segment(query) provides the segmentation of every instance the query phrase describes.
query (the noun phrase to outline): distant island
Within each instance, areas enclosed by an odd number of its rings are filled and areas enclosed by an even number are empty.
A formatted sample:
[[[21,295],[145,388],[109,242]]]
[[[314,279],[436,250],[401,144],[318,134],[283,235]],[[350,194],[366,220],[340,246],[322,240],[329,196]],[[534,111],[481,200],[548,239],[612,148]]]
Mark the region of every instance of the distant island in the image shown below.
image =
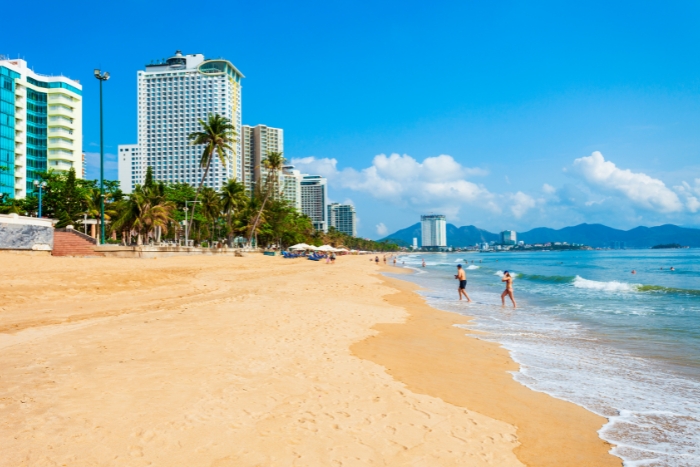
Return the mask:
[[[690,248],[687,246],[683,246],[677,243],[670,243],[668,244],[661,244],[652,246],[651,249],[675,249]]]
[[[652,227],[638,227],[628,230],[615,229],[601,224],[584,224],[558,229],[541,227],[524,232],[517,232],[517,242],[522,241],[526,244],[535,245],[556,244],[587,245],[593,248],[606,248],[614,249],[637,248],[649,249],[655,246],[673,244],[686,245],[691,248],[700,248],[700,229],[682,227],[670,224]],[[472,247],[478,244],[489,243],[499,244],[501,240],[499,234],[490,232],[472,225],[459,227],[448,223],[446,229],[447,245],[454,248],[461,248]],[[421,224],[417,223],[411,226],[389,235],[381,240],[388,240],[404,247],[410,247],[415,237],[421,245]]]

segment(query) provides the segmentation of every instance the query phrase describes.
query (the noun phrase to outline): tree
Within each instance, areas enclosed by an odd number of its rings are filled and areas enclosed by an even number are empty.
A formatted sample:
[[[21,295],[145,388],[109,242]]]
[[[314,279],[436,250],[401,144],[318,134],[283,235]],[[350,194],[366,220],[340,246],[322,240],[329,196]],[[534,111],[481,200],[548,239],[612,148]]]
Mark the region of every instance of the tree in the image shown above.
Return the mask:
[[[234,127],[228,119],[217,114],[210,114],[206,123],[201,118],[199,121],[202,131],[191,133],[188,137],[192,145],[203,145],[204,147],[200,161],[200,166],[205,169],[195,195],[192,211],[192,219],[194,216],[196,203],[211,165],[213,158],[215,152],[217,154],[223,166],[226,167],[226,155],[225,150],[229,150],[236,154],[232,144],[236,142],[236,133]]]
[[[264,194],[264,198],[260,210],[253,223],[249,239],[249,243],[252,245],[253,238],[270,195],[275,191],[279,191],[279,175],[285,163],[285,159],[282,152],[271,152],[261,161],[266,172],[266,180]]]
[[[221,210],[225,213],[226,217],[225,223],[227,231],[229,246],[233,246],[232,244],[234,231],[233,220],[233,216],[234,212],[238,212],[245,206],[248,201],[248,197],[246,195],[244,185],[235,179],[231,179],[226,183],[224,184],[220,193],[221,201]]]

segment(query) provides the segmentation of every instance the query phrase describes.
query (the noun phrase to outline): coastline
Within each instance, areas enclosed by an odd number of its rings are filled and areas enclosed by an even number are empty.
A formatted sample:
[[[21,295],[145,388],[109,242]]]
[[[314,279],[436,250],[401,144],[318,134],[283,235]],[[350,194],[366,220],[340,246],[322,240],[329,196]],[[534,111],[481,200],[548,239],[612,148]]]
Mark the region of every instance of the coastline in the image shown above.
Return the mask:
[[[516,427],[520,445],[513,451],[524,464],[535,466],[622,466],[622,460],[609,453],[613,446],[599,437],[598,432],[608,420],[577,405],[530,389],[515,381],[510,373],[518,371],[519,367],[511,358],[508,351],[494,343],[477,339],[478,332],[457,328],[456,324],[468,324],[470,319],[460,315],[432,308],[415,291],[418,287],[411,283],[384,276],[383,283],[395,290],[384,298],[389,302],[406,310],[410,315],[403,324],[380,324],[373,327],[379,333],[353,345],[352,350],[355,355],[384,366],[390,374],[414,392],[434,396],[457,406],[464,407]],[[387,266],[383,271],[395,273],[400,269]]]

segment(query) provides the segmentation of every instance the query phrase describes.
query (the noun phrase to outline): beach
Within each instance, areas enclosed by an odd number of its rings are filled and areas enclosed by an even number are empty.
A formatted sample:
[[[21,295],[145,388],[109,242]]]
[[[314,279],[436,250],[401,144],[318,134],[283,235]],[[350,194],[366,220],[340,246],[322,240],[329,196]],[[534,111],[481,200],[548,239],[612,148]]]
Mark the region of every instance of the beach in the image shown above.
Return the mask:
[[[430,308],[408,283],[382,277],[380,271],[394,268],[373,265],[366,256],[338,258],[336,265],[255,255],[244,257],[174,257],[151,260],[100,258],[62,258],[0,254],[0,418],[0,466],[121,466],[125,465],[212,466],[366,465],[619,466],[621,460],[607,453],[611,447],[596,435],[606,420],[573,404],[531,390],[512,380],[517,366],[499,345],[481,340],[453,324],[468,322],[464,317]]]

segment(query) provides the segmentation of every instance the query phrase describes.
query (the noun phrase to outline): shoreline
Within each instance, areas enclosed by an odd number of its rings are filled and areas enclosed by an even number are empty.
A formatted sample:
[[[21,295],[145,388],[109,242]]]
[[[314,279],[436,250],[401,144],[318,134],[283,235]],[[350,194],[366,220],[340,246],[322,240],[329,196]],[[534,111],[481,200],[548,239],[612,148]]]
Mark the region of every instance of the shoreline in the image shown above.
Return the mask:
[[[396,291],[384,297],[391,304],[402,307],[410,314],[402,324],[378,324],[373,327],[379,334],[352,345],[353,354],[384,366],[393,377],[406,384],[408,389],[418,393],[438,397],[446,402],[469,409],[517,427],[516,435],[521,444],[513,451],[520,461],[529,466],[554,466],[574,467],[622,466],[622,460],[608,452],[615,446],[600,438],[598,433],[609,420],[578,405],[531,389],[516,381],[510,373],[519,371],[520,367],[511,357],[508,351],[496,343],[478,340],[478,331],[455,327],[471,322],[468,317],[430,307],[416,291],[419,287],[410,282],[383,276],[383,283]],[[381,272],[395,272],[405,269],[386,266]]]

